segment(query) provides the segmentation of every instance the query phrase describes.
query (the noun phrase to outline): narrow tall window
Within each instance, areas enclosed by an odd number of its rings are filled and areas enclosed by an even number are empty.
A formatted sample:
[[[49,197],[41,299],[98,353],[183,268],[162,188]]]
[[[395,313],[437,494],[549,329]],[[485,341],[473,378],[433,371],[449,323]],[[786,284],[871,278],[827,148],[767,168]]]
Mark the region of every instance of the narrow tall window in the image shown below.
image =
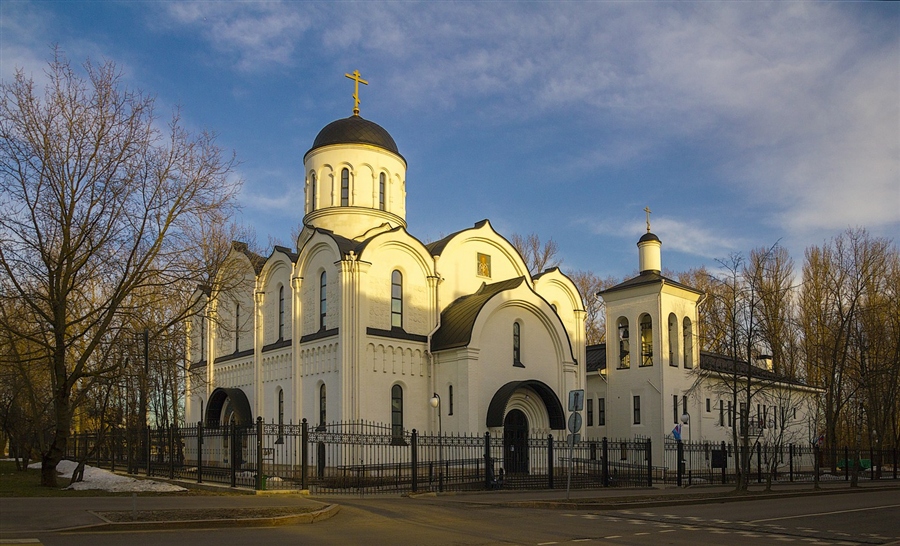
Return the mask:
[[[313,172],[310,176],[310,194],[309,198],[310,208],[310,212],[314,211],[316,210],[317,190],[316,174]]]
[[[687,396],[682,396],[682,415],[687,415],[688,413],[687,398]]]
[[[598,398],[598,426],[605,426],[605,398]]]
[[[278,317],[278,339],[280,340],[284,339],[285,311],[284,286],[280,286],[279,289]]]
[[[637,425],[637,424],[641,424],[641,409],[640,396],[633,396],[633,423]]]
[[[719,426],[724,426],[725,422],[724,417],[724,401],[720,399],[719,410]]]
[[[683,323],[683,364],[684,368],[689,369],[693,368],[693,340],[692,323],[689,317],[685,317]]]
[[[235,353],[239,352],[240,343],[239,345],[240,337],[240,304],[236,304],[235,309],[234,340],[235,338]]]
[[[594,410],[593,399],[586,399],[586,422],[587,420],[586,426],[594,426]]]
[[[283,443],[284,417],[284,390],[279,388],[278,393],[278,438],[275,443]]]
[[[403,437],[403,393],[401,385],[394,385],[391,390],[391,401],[392,435],[396,440]]]
[[[392,272],[391,283],[391,324],[392,328],[403,328],[403,279],[400,271],[395,270]]]
[[[629,328],[628,321],[625,317],[619,319],[618,324],[619,350],[618,360],[619,360],[618,369],[628,369],[630,365]]]
[[[672,366],[677,367],[678,364],[677,359],[677,319],[674,313],[669,315],[668,324],[669,361],[669,365]]]
[[[454,403],[453,391],[453,387],[451,384],[448,388],[449,392],[449,408],[448,415],[453,415]]]
[[[673,421],[676,425],[679,421],[678,404],[678,397],[677,395],[673,395]]]
[[[326,297],[327,295],[327,280],[326,273],[322,271],[320,278],[320,325],[319,323],[320,330],[324,330],[326,323],[327,301]]]
[[[380,173],[379,182],[379,210],[385,210],[385,199],[386,181],[386,177],[385,173]]]
[[[640,320],[641,348],[641,363],[640,365],[644,367],[653,365],[653,343],[652,320],[649,314],[643,314]]]
[[[341,206],[349,206],[349,170],[345,167],[341,172]]]
[[[521,351],[520,347],[521,337],[521,325],[517,322],[513,322],[513,365],[517,367],[524,367],[521,361]]]
[[[324,383],[320,385],[319,394],[319,425],[324,426],[326,422],[326,386]]]
[[[200,319],[200,361],[206,361],[206,319],[205,314],[201,314]]]

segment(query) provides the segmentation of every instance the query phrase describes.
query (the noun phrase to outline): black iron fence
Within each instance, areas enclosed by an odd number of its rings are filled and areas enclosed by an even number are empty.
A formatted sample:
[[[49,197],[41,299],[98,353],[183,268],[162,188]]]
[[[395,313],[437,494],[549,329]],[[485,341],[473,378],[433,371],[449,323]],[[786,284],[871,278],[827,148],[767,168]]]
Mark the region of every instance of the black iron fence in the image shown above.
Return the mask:
[[[153,429],[129,435],[118,430],[107,434],[79,433],[70,441],[68,457],[96,466],[159,477],[258,489],[305,489],[317,494],[358,494],[505,489],[547,489],[617,487],[648,487],[658,484],[734,483],[740,471],[738,454],[732,445],[695,442],[666,442],[662,447],[662,460],[653,460],[654,446],[650,440],[585,439],[571,445],[550,435],[511,439],[499,434],[419,434],[416,430],[395,434],[390,425],[360,422],[312,426],[304,420],[300,425],[265,424],[260,418],[254,425],[210,427],[202,425]],[[823,460],[832,461],[814,447],[755,445],[748,454],[755,473],[748,478],[762,483],[771,474],[775,481],[812,481],[816,475],[828,479],[850,479],[853,464],[857,464],[864,479],[897,479],[897,449],[865,451],[856,459],[847,449],[838,472],[830,472]]]

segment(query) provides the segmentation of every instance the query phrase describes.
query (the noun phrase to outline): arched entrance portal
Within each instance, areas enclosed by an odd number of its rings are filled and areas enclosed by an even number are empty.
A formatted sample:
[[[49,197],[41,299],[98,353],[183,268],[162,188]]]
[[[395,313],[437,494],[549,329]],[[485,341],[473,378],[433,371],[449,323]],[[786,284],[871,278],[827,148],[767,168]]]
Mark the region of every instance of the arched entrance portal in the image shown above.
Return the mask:
[[[517,409],[512,409],[506,415],[504,421],[504,466],[507,473],[527,473],[529,468],[528,461],[528,419],[522,411]]]

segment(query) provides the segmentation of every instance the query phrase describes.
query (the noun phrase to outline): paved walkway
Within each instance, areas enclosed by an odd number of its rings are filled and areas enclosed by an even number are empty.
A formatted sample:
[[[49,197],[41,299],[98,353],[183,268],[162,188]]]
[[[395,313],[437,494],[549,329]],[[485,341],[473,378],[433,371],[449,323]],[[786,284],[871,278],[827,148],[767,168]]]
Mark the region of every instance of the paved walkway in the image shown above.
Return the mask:
[[[295,506],[307,510],[323,509],[330,504],[340,504],[342,499],[359,497],[323,497],[309,496],[298,494],[183,496],[161,496],[41,498],[0,498],[0,543],[32,533],[49,532],[104,523],[94,512],[122,510],[171,510],[230,509]],[[425,493],[432,502],[508,505],[556,506],[573,508],[575,503],[596,508],[598,503],[610,509],[624,506],[657,505],[664,503],[705,502],[696,496],[706,497],[706,502],[720,502],[730,500],[731,486],[698,486],[685,488],[665,488],[572,490],[567,501],[565,490],[509,491],[432,494]],[[879,488],[892,488],[900,492],[900,481],[861,481],[859,487],[851,489],[847,482],[823,482],[819,493],[813,492],[811,483],[777,484],[773,486],[773,494],[796,496],[814,494],[847,494]],[[764,487],[753,485],[750,491],[760,495]],[[365,497],[366,501],[375,502],[384,497],[374,495]]]

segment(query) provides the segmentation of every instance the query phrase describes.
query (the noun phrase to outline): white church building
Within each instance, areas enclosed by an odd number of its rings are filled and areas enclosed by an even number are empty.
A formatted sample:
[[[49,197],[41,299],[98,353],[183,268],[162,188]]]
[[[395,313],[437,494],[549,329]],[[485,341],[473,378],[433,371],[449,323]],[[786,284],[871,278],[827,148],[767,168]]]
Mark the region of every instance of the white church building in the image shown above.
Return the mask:
[[[236,242],[227,261],[228,289],[213,293],[199,289],[196,295],[204,310],[189,323],[186,421],[191,422],[251,424],[260,416],[267,422],[296,423],[305,418],[312,424],[359,421],[390,424],[396,436],[407,430],[437,431],[439,415],[444,433],[552,434],[565,438],[568,393],[579,388],[587,391],[584,437],[664,439],[684,412],[691,414],[692,439],[725,440],[727,429],[716,420],[724,400],[692,388],[703,357],[697,347],[697,311],[704,294],[660,275],[660,239],[648,231],[639,241],[640,275],[605,291],[608,345],[585,347],[585,305],[574,283],[555,267],[533,277],[516,249],[485,220],[426,245],[406,229],[406,162],[388,131],[359,115],[358,100],[352,116],[325,125],[304,156],[305,212],[295,248],[276,247],[265,258]],[[431,406],[436,394],[440,407]]]

